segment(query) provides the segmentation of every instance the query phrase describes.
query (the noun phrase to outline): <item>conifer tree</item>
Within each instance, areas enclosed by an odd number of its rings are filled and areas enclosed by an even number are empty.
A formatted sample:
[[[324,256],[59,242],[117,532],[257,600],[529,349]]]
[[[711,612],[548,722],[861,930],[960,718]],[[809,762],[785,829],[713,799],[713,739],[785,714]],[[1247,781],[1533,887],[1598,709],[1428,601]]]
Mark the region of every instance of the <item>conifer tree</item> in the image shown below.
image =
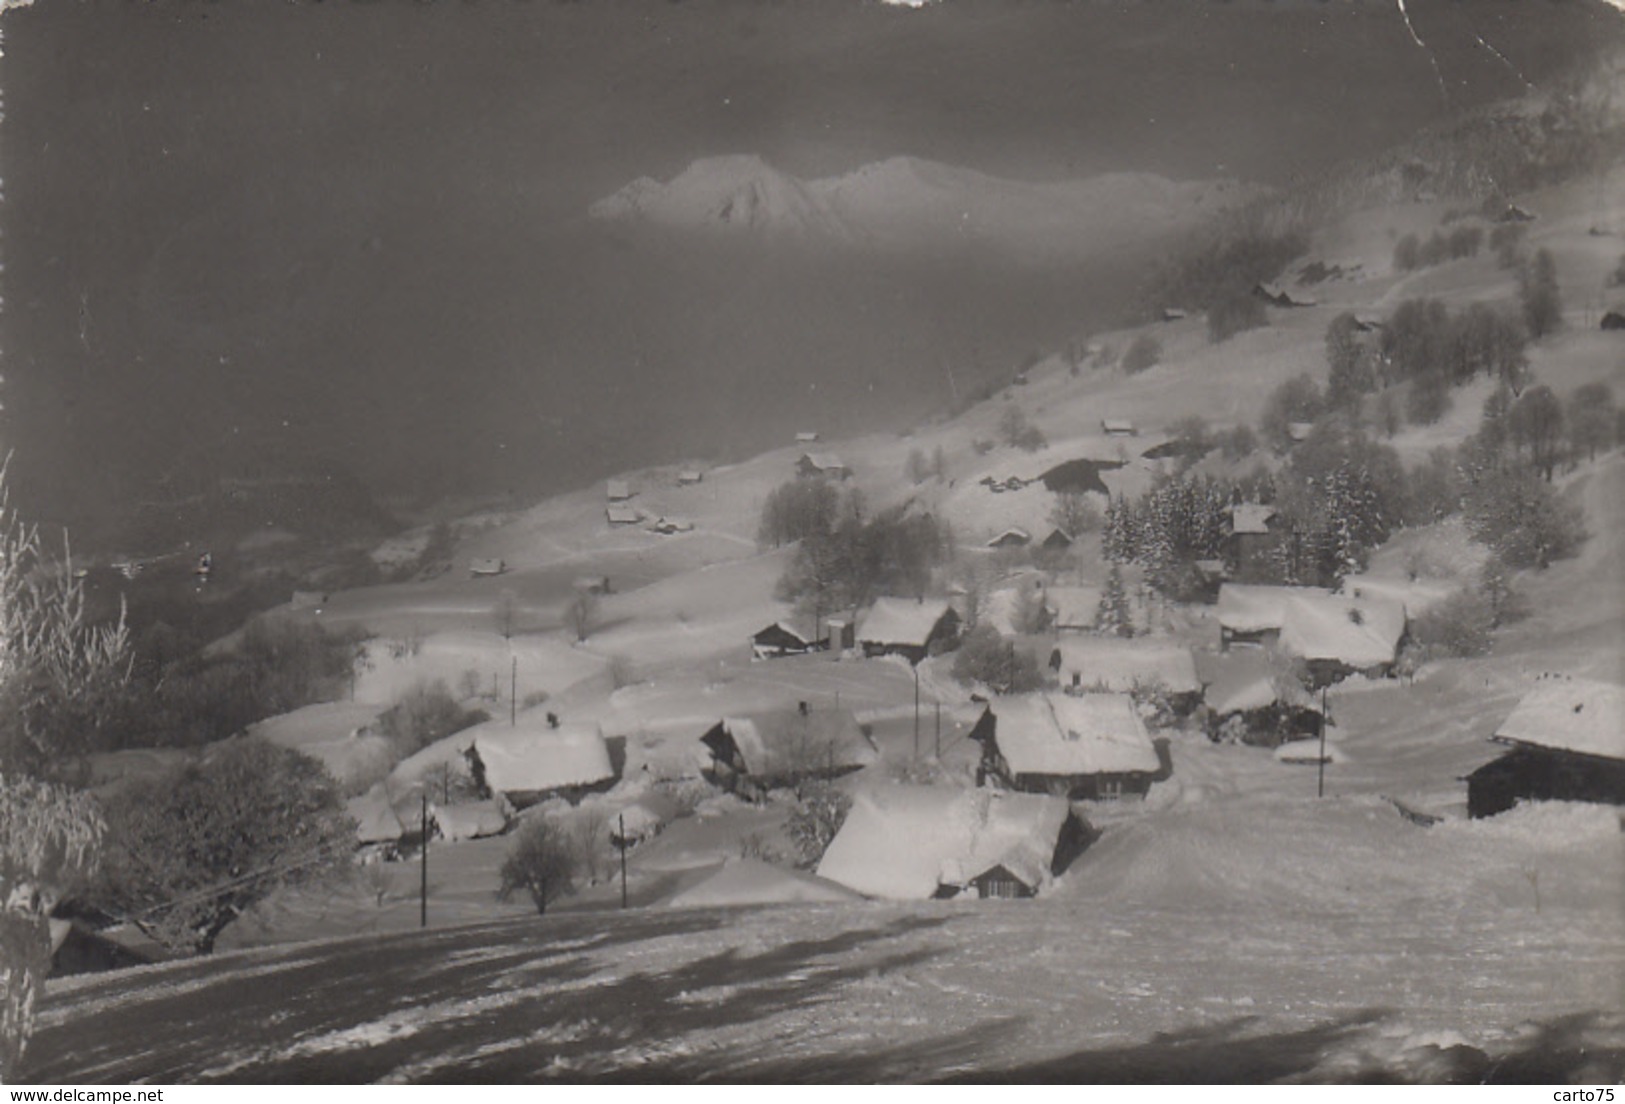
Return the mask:
[[[1103,635],[1113,635],[1123,637],[1133,637],[1134,631],[1129,600],[1119,566],[1114,564],[1108,576],[1096,614],[1095,630]]]

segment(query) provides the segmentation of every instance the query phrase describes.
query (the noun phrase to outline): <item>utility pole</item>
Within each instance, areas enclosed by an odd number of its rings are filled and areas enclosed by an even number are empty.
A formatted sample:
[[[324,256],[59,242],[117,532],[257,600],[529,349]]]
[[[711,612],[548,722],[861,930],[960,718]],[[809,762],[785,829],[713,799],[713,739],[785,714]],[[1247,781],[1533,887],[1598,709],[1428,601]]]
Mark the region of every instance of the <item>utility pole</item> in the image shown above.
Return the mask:
[[[516,726],[517,700],[517,656],[513,656],[511,669],[510,720],[511,726]]]
[[[939,699],[935,704],[935,757],[940,761],[941,743],[941,703]]]
[[[1319,748],[1319,754],[1317,760],[1317,798],[1324,796],[1324,786],[1326,743],[1326,730],[1328,722],[1327,705],[1327,686],[1322,686],[1322,703]]]
[[[621,906],[622,910],[628,909],[627,870],[626,852],[627,848],[627,841],[624,824],[624,813],[618,815],[618,845],[620,853],[621,879]]]
[[[920,725],[919,707],[920,702],[918,666],[917,662],[913,665],[914,687],[914,725],[913,732],[914,740],[913,757],[916,763],[919,757]]]
[[[420,928],[427,928],[427,860],[429,844],[429,837],[427,815],[427,789],[421,795],[421,805],[420,828],[422,838],[420,856]]]

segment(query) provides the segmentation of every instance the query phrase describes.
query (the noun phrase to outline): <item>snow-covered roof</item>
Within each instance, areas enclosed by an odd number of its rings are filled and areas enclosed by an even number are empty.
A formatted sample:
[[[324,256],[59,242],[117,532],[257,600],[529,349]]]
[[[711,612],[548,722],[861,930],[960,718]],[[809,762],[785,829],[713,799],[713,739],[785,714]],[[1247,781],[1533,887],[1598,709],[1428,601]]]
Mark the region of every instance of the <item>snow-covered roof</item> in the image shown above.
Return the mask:
[[[1025,545],[1031,541],[1031,535],[1026,529],[1019,527],[1008,527],[986,543],[988,547],[1001,547],[1007,545]]]
[[[1101,426],[1103,431],[1109,434],[1135,434],[1135,425],[1131,420],[1118,418],[1101,419]]]
[[[1046,592],[1047,603],[1054,612],[1055,618],[1054,624],[1058,628],[1087,628],[1094,624],[1101,596],[1101,588],[1093,586],[1050,586]]]
[[[361,795],[349,799],[346,803],[346,812],[357,824],[357,841],[363,844],[392,842],[400,839],[405,833],[405,829],[389,800],[386,792],[380,784]]]
[[[838,456],[832,452],[802,453],[801,461],[819,471],[837,471],[846,470],[846,466]]]
[[[994,710],[996,743],[1012,773],[1063,776],[1158,771],[1160,762],[1133,701],[1127,694],[1093,693],[1074,696],[1036,693],[999,699]]]
[[[1216,612],[1221,625],[1228,630],[1249,633],[1279,629],[1281,646],[1290,653],[1309,660],[1335,660],[1358,668],[1392,662],[1407,621],[1405,605],[1384,593],[1368,592],[1355,585],[1346,588],[1350,593],[1335,593],[1320,588],[1227,584],[1220,586]]]
[[[1049,864],[1071,808],[1063,798],[995,791],[892,784],[860,793],[817,867],[817,874],[871,897],[905,900],[930,899],[942,883],[961,885],[999,864],[1036,886],[1047,880]]]
[[[865,767],[877,761],[877,753],[848,709],[814,709],[804,714],[793,708],[724,717],[720,723],[738,748],[749,775],[766,778],[787,773]]]
[[[1625,760],[1625,689],[1614,683],[1558,676],[1544,678],[1528,693],[1495,732],[1494,740]]]
[[[1282,696],[1275,670],[1262,655],[1233,651],[1226,653],[1203,657],[1209,680],[1204,689],[1204,702],[1218,716],[1264,708],[1275,704]],[[1317,702],[1301,690],[1294,691],[1289,687],[1287,704],[1318,711]]]
[[[1277,747],[1273,755],[1276,760],[1283,763],[1296,763],[1319,764],[1323,759],[1326,764],[1339,764],[1345,762],[1347,757],[1335,743],[1326,742],[1323,753],[1320,739],[1304,739],[1286,742]]]
[[[430,816],[447,842],[455,842],[501,834],[507,828],[508,814],[503,802],[488,800],[442,805],[430,803]]]
[[[485,722],[448,738],[458,750],[475,747],[485,768],[487,784],[493,791],[525,793],[598,783],[613,777],[610,756],[599,725],[593,723],[565,722],[554,728],[549,726],[542,711],[536,710],[520,714],[512,726],[506,718]]]
[[[1232,533],[1249,534],[1265,534],[1269,532],[1268,522],[1277,512],[1275,507],[1256,503],[1239,503],[1230,507],[1231,529]]]
[[[1099,686],[1116,693],[1128,693],[1138,684],[1160,681],[1173,693],[1192,693],[1200,691],[1201,686],[1189,648],[1148,640],[1085,636],[1061,638],[1054,647],[1061,657],[1060,673],[1063,682],[1070,682],[1074,672],[1079,674],[1079,685],[1085,688]]]
[[[703,473],[696,469],[687,469],[678,473],[677,479],[680,484],[687,484],[698,483],[703,480]]]
[[[361,730],[377,719],[381,709],[375,704],[345,701],[312,704],[253,723],[248,728],[248,735],[261,737],[276,745],[301,751],[308,745],[342,740],[361,735]]]
[[[628,482],[621,480],[610,480],[607,484],[607,499],[611,501],[619,501],[627,499],[633,495]]]
[[[764,640],[785,639],[805,647],[809,642],[808,638],[793,627],[787,625],[782,621],[777,621],[763,628],[753,635],[753,640],[760,642]]]
[[[935,599],[920,601],[908,599],[883,597],[876,600],[859,625],[856,636],[859,641],[888,645],[907,645],[925,647],[932,631],[949,610],[948,601]]]
[[[820,433],[813,431],[802,431],[796,433],[795,438],[796,442],[801,443],[806,443],[817,442],[820,438]]]
[[[741,858],[729,861],[703,880],[674,894],[667,902],[668,907],[722,907],[848,901],[859,899],[859,894],[829,879],[749,858]]]
[[[614,504],[606,507],[606,519],[613,524],[634,524],[641,520],[642,514],[634,507],[622,504]]]
[[[1289,606],[1287,619],[1281,630],[1280,646],[1288,652],[1308,660],[1333,660],[1359,669],[1393,662],[1406,625],[1406,613],[1404,605],[1385,598],[1337,594],[1324,597],[1307,597],[1294,600]]]

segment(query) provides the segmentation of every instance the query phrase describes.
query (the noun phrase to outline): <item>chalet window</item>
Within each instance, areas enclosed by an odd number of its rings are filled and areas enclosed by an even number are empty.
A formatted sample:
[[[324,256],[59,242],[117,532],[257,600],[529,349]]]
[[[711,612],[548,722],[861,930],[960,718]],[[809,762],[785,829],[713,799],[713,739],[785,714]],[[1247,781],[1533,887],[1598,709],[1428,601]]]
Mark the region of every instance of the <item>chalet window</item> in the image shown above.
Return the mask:
[[[1022,888],[1018,882],[1011,878],[992,877],[985,880],[982,884],[981,896],[985,898],[1016,899],[1022,897]]]
[[[1117,801],[1121,799],[1123,793],[1121,780],[1116,778],[1103,778],[1098,781],[1097,790],[1098,799],[1104,801]]]

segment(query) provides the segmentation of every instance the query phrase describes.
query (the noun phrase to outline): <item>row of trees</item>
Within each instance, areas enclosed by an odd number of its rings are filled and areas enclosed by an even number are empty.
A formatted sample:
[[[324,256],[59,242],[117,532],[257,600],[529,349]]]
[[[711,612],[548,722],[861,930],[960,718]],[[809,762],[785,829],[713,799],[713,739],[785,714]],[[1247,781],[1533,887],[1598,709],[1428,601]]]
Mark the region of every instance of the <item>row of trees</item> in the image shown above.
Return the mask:
[[[952,537],[946,526],[929,515],[915,513],[901,506],[868,517],[862,494],[819,480],[797,479],[774,490],[765,503],[760,531],[766,543],[797,543],[796,553],[776,587],[781,600],[795,602],[814,614],[859,607],[882,595],[921,597],[930,589],[936,569],[952,558]]]
[[[1396,244],[1393,256],[1394,267],[1402,272],[1439,264],[1449,260],[1469,258],[1477,255],[1483,243],[1485,231],[1477,225],[1461,225],[1448,232],[1437,230],[1424,242],[1414,233],[1405,234]]]

